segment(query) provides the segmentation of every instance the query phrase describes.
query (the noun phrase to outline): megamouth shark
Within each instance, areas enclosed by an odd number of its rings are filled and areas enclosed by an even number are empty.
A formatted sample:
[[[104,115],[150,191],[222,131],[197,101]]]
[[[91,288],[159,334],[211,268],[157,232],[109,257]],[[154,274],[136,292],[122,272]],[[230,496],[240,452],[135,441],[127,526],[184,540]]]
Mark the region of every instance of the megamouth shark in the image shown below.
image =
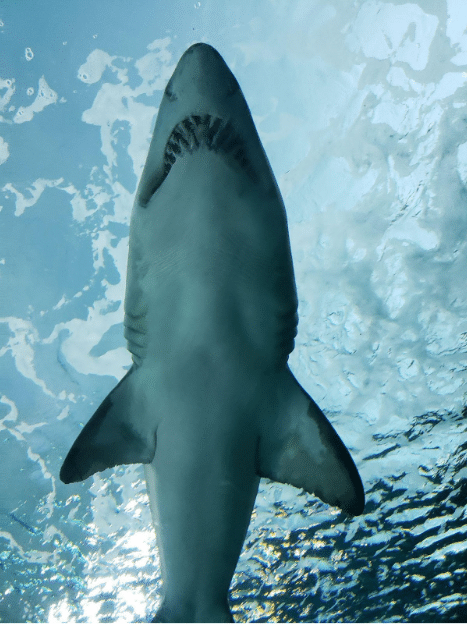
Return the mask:
[[[364,509],[364,492],[360,476],[347,449],[322,411],[295,379],[287,364],[297,330],[297,297],[285,209],[281,195],[239,84],[218,52],[208,44],[197,43],[184,52],[164,92],[143,173],[136,194],[131,220],[125,307],[125,335],[133,363],[129,371],[105,399],[75,441],[61,468],[60,477],[64,483],[79,482],[99,471],[122,464],[144,463],[150,505],[156,529],[163,581],[163,599],[153,622],[233,622],[228,600],[229,588],[247,531],[261,477],[300,488],[355,516]]]

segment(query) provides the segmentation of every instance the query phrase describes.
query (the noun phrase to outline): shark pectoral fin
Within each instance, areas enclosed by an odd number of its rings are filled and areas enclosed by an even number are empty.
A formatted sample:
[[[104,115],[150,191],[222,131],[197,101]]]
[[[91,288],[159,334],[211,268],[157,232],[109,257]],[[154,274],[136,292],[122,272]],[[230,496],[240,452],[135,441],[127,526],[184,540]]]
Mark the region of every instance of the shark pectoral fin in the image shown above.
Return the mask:
[[[60,472],[60,479],[65,483],[81,481],[95,473],[117,465],[136,463],[150,463],[154,457],[156,444],[156,419],[144,420],[144,400],[137,391],[138,381],[138,370],[134,366],[104,400],[78,436],[65,459]]]
[[[288,369],[280,391],[281,414],[271,423],[265,423],[265,430],[259,441],[258,456],[258,473],[262,476],[279,482],[293,485],[319,497],[325,503],[336,506],[353,515],[360,515],[363,511],[365,501],[363,485],[356,467],[348,451],[329,421],[316,404],[297,382]]]

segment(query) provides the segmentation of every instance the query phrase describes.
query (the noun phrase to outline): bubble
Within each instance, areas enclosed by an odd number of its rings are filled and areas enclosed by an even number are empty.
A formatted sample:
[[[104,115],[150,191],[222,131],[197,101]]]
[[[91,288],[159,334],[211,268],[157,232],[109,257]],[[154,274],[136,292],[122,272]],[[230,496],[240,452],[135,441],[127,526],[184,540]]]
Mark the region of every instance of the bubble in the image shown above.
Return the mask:
[[[25,49],[25,56],[27,61],[33,60],[34,54],[31,48],[29,47]]]
[[[27,95],[32,96],[34,93],[34,89],[31,87],[30,86],[27,90]]]

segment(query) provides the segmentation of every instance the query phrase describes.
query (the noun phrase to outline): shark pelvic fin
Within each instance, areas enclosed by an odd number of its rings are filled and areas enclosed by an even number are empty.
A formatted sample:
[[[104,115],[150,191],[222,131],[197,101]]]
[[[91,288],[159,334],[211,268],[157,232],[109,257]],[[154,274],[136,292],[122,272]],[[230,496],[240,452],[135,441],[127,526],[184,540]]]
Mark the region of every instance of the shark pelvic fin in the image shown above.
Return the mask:
[[[339,507],[351,515],[358,515],[362,513],[365,502],[363,486],[357,469],[346,447],[324,414],[287,369],[279,394],[280,409],[279,414],[273,423],[269,422],[260,438],[257,462],[259,475],[275,481],[292,485],[317,496],[324,502],[330,505]]]
[[[65,483],[81,481],[95,473],[117,465],[135,463],[150,463],[154,457],[156,444],[156,419],[152,421],[153,425],[150,429],[145,424],[144,413],[145,407],[137,392],[139,370],[134,366],[104,400],[78,436],[65,459],[60,472],[60,479]]]

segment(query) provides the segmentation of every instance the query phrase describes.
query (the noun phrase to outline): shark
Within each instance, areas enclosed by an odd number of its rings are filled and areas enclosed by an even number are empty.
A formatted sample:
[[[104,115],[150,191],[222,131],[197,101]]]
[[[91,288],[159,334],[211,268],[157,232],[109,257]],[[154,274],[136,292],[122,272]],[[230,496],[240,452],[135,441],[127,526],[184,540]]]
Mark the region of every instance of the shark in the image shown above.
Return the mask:
[[[297,334],[298,304],[285,206],[241,88],[220,54],[207,43],[196,43],[183,53],[162,97],[148,154],[136,194],[131,218],[125,303],[124,332],[133,363],[128,372],[109,394],[79,434],[63,462],[59,476],[64,483],[81,482],[97,472],[122,464],[143,463],[161,563],[163,594],[154,622],[234,622],[229,604],[229,588],[246,535],[261,478],[296,486],[353,516],[363,513],[365,500],[362,482],[350,453],[323,412],[294,377],[287,363]]]

